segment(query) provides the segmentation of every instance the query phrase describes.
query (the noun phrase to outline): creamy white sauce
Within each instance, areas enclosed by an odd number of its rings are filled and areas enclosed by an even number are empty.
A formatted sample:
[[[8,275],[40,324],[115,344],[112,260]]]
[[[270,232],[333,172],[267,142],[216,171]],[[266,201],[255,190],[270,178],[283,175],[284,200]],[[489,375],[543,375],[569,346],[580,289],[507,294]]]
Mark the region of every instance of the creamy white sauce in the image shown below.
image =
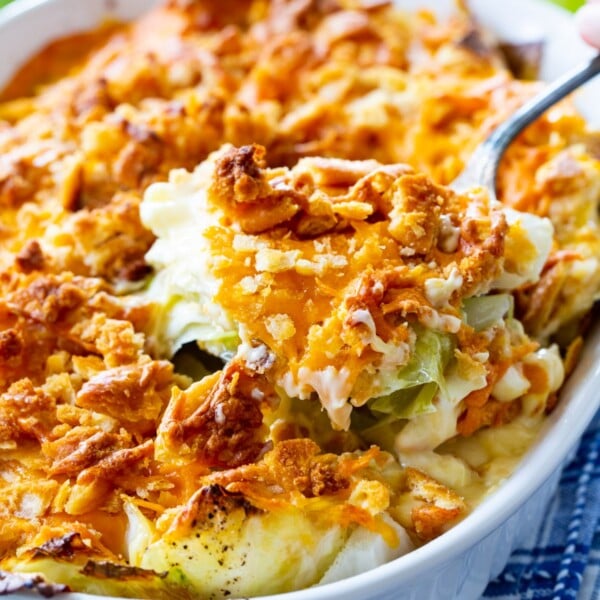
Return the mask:
[[[511,365],[502,376],[495,384],[492,390],[492,396],[496,399],[502,402],[509,402],[518,398],[527,392],[531,385],[529,381],[523,374],[519,365]]]
[[[307,398],[307,390],[314,390],[318,395],[324,408],[327,412],[334,428],[345,430],[349,429],[352,407],[348,401],[352,387],[352,383],[350,379],[350,371],[344,367],[339,370],[330,365],[320,370],[312,370],[305,367],[300,368],[298,372],[298,388],[302,393],[301,397]]]
[[[542,269],[548,257],[552,247],[554,230],[551,221],[546,218],[541,218],[532,214],[520,212],[510,208],[504,207],[503,211],[509,226],[507,237],[511,237],[511,228],[519,228],[519,233],[525,233],[529,241],[536,249],[535,255],[529,263],[521,259],[518,264],[518,272],[508,272],[506,265],[503,271],[493,283],[492,288],[503,290],[511,290],[527,283],[531,283],[538,280]]]
[[[436,308],[442,308],[447,307],[449,301],[452,295],[462,287],[463,283],[463,278],[458,269],[459,268],[453,267],[448,277],[444,278],[433,277],[426,280],[424,285],[426,299]]]

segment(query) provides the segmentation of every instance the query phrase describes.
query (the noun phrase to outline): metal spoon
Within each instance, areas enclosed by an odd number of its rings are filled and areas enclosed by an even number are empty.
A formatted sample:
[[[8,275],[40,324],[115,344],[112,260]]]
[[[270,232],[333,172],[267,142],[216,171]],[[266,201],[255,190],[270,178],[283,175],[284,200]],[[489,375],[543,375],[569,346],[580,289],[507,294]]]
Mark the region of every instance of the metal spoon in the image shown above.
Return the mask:
[[[600,54],[564,75],[552,83],[542,92],[531,99],[492,132],[490,136],[478,146],[461,174],[452,182],[451,186],[455,191],[462,192],[469,188],[476,186],[482,186],[487,188],[495,200],[496,181],[499,164],[507,148],[517,135],[526,127],[538,118],[547,110],[570,93],[588,81],[600,72]]]

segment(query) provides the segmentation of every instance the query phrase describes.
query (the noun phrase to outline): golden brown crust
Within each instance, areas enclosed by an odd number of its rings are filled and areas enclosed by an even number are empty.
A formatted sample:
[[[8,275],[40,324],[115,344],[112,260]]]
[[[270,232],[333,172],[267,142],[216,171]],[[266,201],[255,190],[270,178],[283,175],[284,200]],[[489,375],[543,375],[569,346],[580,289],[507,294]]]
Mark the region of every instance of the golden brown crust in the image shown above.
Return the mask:
[[[268,447],[266,438],[267,430],[263,423],[263,408],[274,401],[275,392],[265,378],[240,361],[231,361],[222,372],[209,378],[209,385],[205,380],[184,391],[175,391],[165,412],[158,430],[158,439],[163,449],[161,456],[165,461],[171,456],[173,460],[199,461],[207,467],[232,468],[255,461]]]
[[[15,475],[11,484],[3,480],[0,487],[8,502],[0,511],[1,528],[0,555],[33,541],[41,527],[52,524],[55,532],[48,539],[73,531],[68,515],[82,515],[82,533],[103,522],[93,513],[97,508],[114,514],[119,511],[119,492],[126,491],[150,495],[151,490],[173,485],[164,481],[158,486],[150,465],[154,449],[152,436],[170,396],[170,389],[176,382],[182,385],[185,381],[173,375],[173,366],[165,361],[153,361],[144,351],[144,338],[125,317],[137,314],[109,293],[109,288],[99,280],[74,277],[70,274],[41,276],[16,273],[2,281],[4,295],[0,307],[0,347],[3,359],[0,371],[0,443],[3,454],[0,464]],[[106,555],[97,535],[91,545],[102,555]]]
[[[75,476],[88,467],[97,463],[120,447],[123,442],[122,437],[117,434],[86,427],[77,427],[59,440],[44,444],[43,449],[44,454],[53,460],[49,470],[51,475],[62,475]]]
[[[38,240],[30,240],[17,255],[15,259],[16,264],[23,272],[27,273],[38,270],[42,270],[45,264],[44,255]]]
[[[414,531],[421,540],[428,541],[440,535],[454,521],[465,513],[467,507],[463,499],[457,494],[417,469],[407,467],[405,484],[410,491],[416,505],[412,509],[411,514]]]
[[[345,502],[350,498],[352,491],[360,479],[360,475],[353,480],[353,475],[360,473],[366,476],[371,461],[385,460],[378,450],[374,449],[361,455],[346,454],[339,456],[331,454],[322,454],[318,446],[314,441],[305,438],[278,442],[258,463],[245,465],[235,469],[214,473],[204,478],[204,485],[218,485],[232,493],[242,494],[255,506],[269,511],[292,504],[302,504],[301,498],[331,497],[334,502]]]
[[[292,190],[273,190],[266,180],[261,168],[265,166],[264,159],[265,148],[255,146],[246,146],[239,148],[232,148],[224,153],[217,162],[215,183],[210,192],[224,204],[227,213],[240,222],[242,230],[248,233],[259,233],[290,221],[300,209],[298,202],[304,198]]]
[[[173,365],[166,361],[149,361],[145,364],[125,365],[102,371],[84,383],[76,396],[76,406],[100,412],[117,419],[130,429],[140,429],[144,422],[149,422],[150,430],[161,414],[170,394],[170,385],[173,379]]]
[[[274,502],[286,502],[296,490],[307,497],[330,494],[349,489],[349,481],[340,467],[339,459],[334,455],[321,455],[319,447],[314,441],[304,438],[283,441],[277,444],[268,452],[260,463],[244,466],[237,469],[213,474],[206,478],[207,482],[219,484],[231,491],[242,492],[247,496],[256,500],[260,497],[265,503]],[[280,491],[277,497],[273,497],[269,491],[275,485]]]
[[[437,187],[423,174],[417,174],[403,177],[395,184],[397,196],[390,218],[389,232],[403,247],[412,249],[417,254],[426,257],[430,255],[438,238],[440,217],[444,200]]]
[[[56,423],[54,415],[55,409],[55,400],[38,388],[36,389],[30,380],[24,378],[14,383],[2,394],[1,415],[1,426],[0,438],[3,443],[16,442],[29,438],[42,441],[50,434],[52,428]]]

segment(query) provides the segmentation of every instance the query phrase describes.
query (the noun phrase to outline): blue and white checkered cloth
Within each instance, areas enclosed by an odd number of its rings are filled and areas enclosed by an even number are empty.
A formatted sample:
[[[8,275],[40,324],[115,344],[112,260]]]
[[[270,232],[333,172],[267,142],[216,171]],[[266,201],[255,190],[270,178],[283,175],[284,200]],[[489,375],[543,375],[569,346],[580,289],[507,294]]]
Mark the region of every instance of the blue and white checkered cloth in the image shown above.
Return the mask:
[[[583,437],[575,457],[562,474],[559,487],[547,510],[547,516],[540,530],[534,534],[524,547],[514,552],[502,574],[488,585],[483,598],[498,600],[548,599],[553,600],[573,599],[582,600],[600,600],[600,411]]]

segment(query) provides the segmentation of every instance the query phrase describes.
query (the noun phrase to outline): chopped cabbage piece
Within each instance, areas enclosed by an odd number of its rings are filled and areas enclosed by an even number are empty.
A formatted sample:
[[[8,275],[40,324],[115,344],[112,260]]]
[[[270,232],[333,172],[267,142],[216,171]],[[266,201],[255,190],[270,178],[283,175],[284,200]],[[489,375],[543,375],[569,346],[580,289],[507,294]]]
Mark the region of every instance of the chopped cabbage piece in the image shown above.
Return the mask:
[[[167,579],[173,583],[182,581],[204,597],[218,598],[263,595],[285,592],[317,584],[343,546],[352,529],[321,521],[312,514],[291,506],[268,512],[259,511],[243,501],[223,495],[212,504],[211,517],[183,524],[177,518],[167,530],[159,535],[141,552],[140,545],[146,544],[148,525],[140,522],[146,518],[138,511],[128,511],[130,526],[130,558],[138,561],[139,567],[161,573],[168,572]],[[207,493],[218,494],[213,487]]]
[[[239,343],[237,326],[212,299],[220,283],[212,276],[207,259],[195,259],[190,265],[190,257],[211,256],[204,233],[205,229],[215,222],[215,216],[207,208],[205,203],[197,202],[198,196],[204,193],[204,189],[196,190],[182,173],[175,171],[169,176],[171,184],[177,182],[182,196],[175,199],[171,198],[170,184],[158,183],[148,188],[139,212],[144,223],[158,238],[146,256],[146,260],[159,271],[141,297],[153,303],[154,309],[150,337],[159,353],[170,358],[186,343],[194,341],[203,349],[214,355],[229,358],[235,351]]]
[[[407,365],[398,372],[394,378],[390,377],[387,382],[387,388],[393,390],[386,395],[377,398],[369,402],[369,408],[373,411],[380,413],[389,414],[400,419],[409,419],[421,414],[425,414],[436,411],[433,402],[438,390],[446,394],[446,384],[444,376],[444,371],[450,360],[454,346],[453,340],[449,335],[426,329],[419,329],[412,357]]]
[[[42,574],[45,579],[54,583],[67,585],[73,591],[79,591],[106,597],[149,598],[156,600],[192,600],[197,597],[190,588],[170,577],[148,570],[116,564],[104,561],[97,562],[81,557],[59,558],[46,557],[18,560],[10,569],[16,573],[31,574]]]
[[[554,229],[550,220],[528,213],[518,211],[505,206],[504,212],[509,228],[506,240],[505,261],[502,274],[492,283],[492,288],[503,290],[513,290],[525,284],[536,282],[549,255],[552,247]]]
[[[367,571],[388,562],[405,554],[414,548],[414,544],[404,529],[389,516],[384,515],[385,522],[396,532],[399,540],[397,546],[389,546],[379,534],[370,531],[363,527],[358,527],[351,535],[343,548],[336,557],[333,563],[319,583],[323,584],[335,582]]]
[[[511,314],[513,310],[514,301],[512,296],[508,294],[491,295],[468,298],[463,301],[463,309],[465,313],[467,323],[477,331],[484,330],[502,321],[507,314]]]

